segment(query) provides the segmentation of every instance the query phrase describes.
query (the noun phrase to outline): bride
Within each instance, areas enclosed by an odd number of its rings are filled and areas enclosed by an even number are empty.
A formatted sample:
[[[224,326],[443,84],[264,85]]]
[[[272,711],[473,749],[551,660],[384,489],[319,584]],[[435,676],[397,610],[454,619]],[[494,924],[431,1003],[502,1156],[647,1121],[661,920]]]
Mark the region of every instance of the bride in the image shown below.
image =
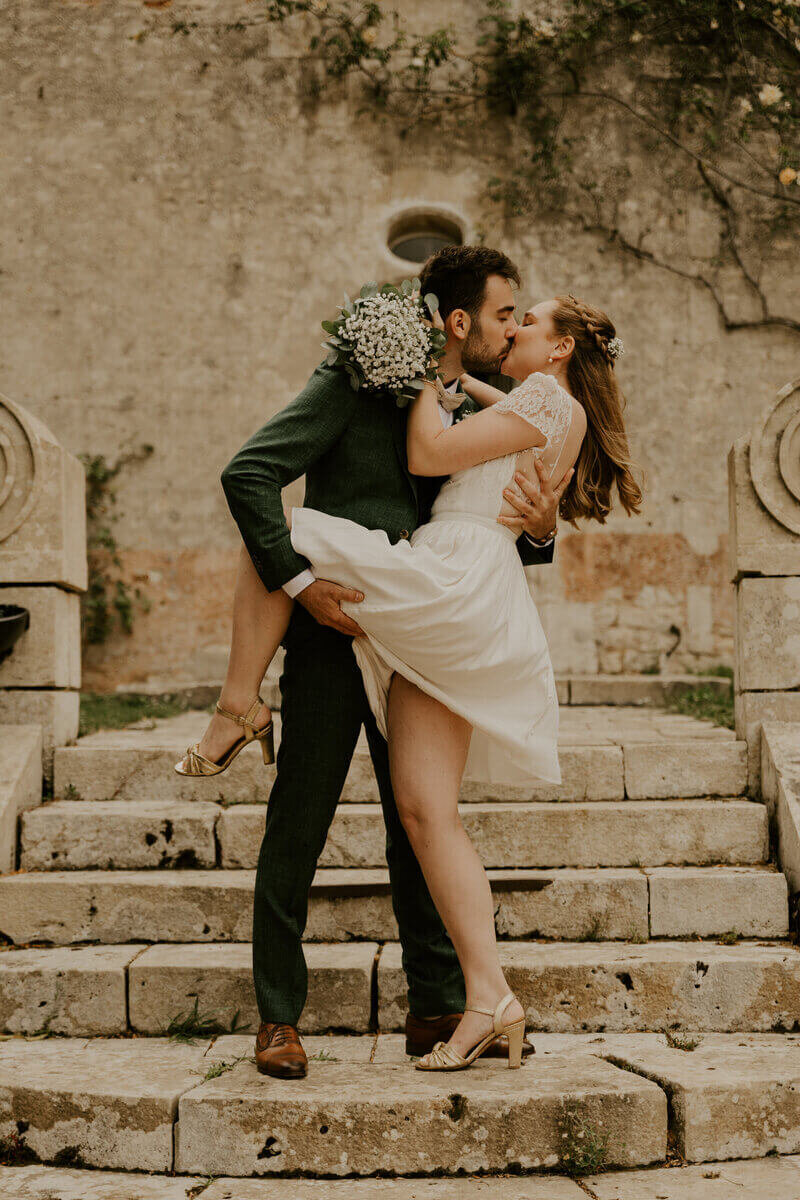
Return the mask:
[[[452,1070],[470,1065],[501,1032],[509,1036],[509,1066],[519,1066],[525,1013],[505,981],[496,946],[492,900],[487,876],[458,815],[458,798],[463,773],[494,782],[560,781],[557,750],[558,704],[547,643],[515,544],[518,534],[503,521],[512,515],[517,471],[530,472],[537,457],[548,475],[558,478],[574,464],[574,475],[559,504],[562,518],[607,520],[614,487],[627,514],[638,513],[642,495],[632,473],[614,364],[621,345],[608,315],[571,296],[558,296],[527,311],[502,371],[522,383],[507,394],[464,374],[461,385],[483,409],[443,430],[436,387],[427,383],[408,412],[407,465],[415,476],[448,476],[433,505],[430,521],[394,545],[385,533],[311,508],[293,508],[290,539],[295,550],[309,559],[316,575],[352,586],[364,599],[341,606],[365,631],[352,644],[378,726],[388,742],[391,777],[399,813],[435,903],[453,943],[465,977],[468,1004],[453,1037],[416,1062],[417,1069]],[[183,775],[213,775],[224,769],[247,741],[260,740],[266,762],[273,757],[270,713],[257,698],[244,718],[218,709],[244,726],[244,733],[220,758],[205,757],[198,742],[175,768]],[[286,632],[293,602],[282,591],[264,592],[259,624],[265,653],[257,668],[259,682]],[[242,662],[236,639],[248,639],[235,610],[231,663]]]

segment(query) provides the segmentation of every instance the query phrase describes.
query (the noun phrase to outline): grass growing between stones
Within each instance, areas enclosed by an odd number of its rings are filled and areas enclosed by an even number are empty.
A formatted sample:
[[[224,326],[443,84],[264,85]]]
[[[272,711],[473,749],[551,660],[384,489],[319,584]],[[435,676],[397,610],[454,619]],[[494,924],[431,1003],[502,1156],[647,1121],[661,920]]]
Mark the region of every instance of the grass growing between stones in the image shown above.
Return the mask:
[[[686,1052],[690,1052],[697,1048],[701,1043],[702,1039],[693,1039],[686,1035],[672,1032],[665,1027],[662,1031],[669,1047],[678,1049]]]
[[[175,1041],[185,1043],[192,1043],[195,1039],[210,1037],[221,1034],[234,1034],[249,1031],[249,1026],[239,1024],[240,1009],[235,1012],[230,1026],[224,1025],[215,1014],[202,1014],[199,1009],[199,998],[195,997],[194,1004],[191,1010],[177,1014],[170,1019],[164,1035]]]
[[[83,692],[80,697],[79,737],[104,729],[118,729],[144,719],[162,719],[172,717],[197,708],[189,697],[179,694],[167,694],[155,697],[137,693],[101,693]]]
[[[579,1108],[575,1105],[566,1108],[559,1124],[562,1145],[560,1155],[560,1167],[570,1176],[592,1175],[604,1169],[608,1151],[608,1136],[602,1133],[584,1119]]]
[[[703,720],[707,720],[728,729],[734,729],[734,704],[733,687],[723,691],[699,683],[696,687],[690,688],[666,699],[666,706],[671,711]],[[733,670],[725,665],[714,668],[704,670],[702,674],[733,679]]]

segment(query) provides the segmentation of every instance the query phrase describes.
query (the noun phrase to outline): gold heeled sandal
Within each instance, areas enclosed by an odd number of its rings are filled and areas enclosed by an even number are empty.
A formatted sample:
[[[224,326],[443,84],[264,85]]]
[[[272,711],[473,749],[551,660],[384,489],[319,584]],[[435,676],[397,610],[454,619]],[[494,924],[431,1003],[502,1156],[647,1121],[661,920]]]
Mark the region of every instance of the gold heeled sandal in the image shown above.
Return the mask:
[[[183,759],[175,765],[174,770],[182,776],[204,777],[217,775],[226,769],[244,747],[254,740],[261,746],[264,763],[269,764],[275,761],[274,744],[274,732],[272,718],[264,728],[257,728],[254,723],[255,716],[264,703],[259,694],[254,700],[244,715],[232,713],[217,702],[216,711],[243,727],[244,733],[230,748],[220,760],[214,761],[201,754],[199,750],[199,742],[189,747]]]
[[[510,991],[499,1002],[494,1011],[472,1008],[465,1010],[493,1017],[493,1031],[487,1035],[464,1057],[445,1042],[438,1042],[429,1053],[415,1063],[416,1069],[423,1070],[456,1071],[467,1068],[481,1056],[497,1038],[505,1034],[508,1038],[508,1068],[516,1069],[521,1066],[525,1024],[524,1017],[505,1026],[501,1019],[502,1014],[516,997]]]

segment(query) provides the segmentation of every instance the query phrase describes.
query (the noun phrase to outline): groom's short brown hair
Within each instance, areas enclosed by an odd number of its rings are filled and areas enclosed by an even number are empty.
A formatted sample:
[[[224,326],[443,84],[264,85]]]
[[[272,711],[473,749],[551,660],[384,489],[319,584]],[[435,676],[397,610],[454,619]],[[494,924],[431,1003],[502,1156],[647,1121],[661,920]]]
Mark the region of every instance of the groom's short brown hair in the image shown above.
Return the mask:
[[[422,295],[432,292],[438,297],[440,315],[445,319],[456,309],[464,309],[473,319],[477,317],[484,299],[487,278],[495,274],[507,279],[519,288],[521,282],[519,269],[506,254],[498,250],[479,245],[445,246],[426,261],[420,273]]]

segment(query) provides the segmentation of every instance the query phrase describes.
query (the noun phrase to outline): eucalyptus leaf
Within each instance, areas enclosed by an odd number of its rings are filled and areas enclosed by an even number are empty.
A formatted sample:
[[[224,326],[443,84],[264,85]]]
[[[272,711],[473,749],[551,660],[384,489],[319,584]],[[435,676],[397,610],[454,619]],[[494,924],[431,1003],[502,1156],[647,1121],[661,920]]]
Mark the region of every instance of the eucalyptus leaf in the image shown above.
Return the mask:
[[[421,281],[419,277],[415,276],[411,281],[412,289],[418,293],[421,289]]]
[[[425,385],[425,381],[420,379],[413,379],[408,382],[405,386],[412,389],[416,391],[421,391]]]
[[[427,293],[423,299],[431,314],[435,314],[439,308],[439,304],[438,297],[433,293]]]
[[[361,298],[368,298],[378,293],[378,283],[371,281],[364,284],[361,289],[360,294]]]
[[[321,324],[324,331],[330,334],[335,333],[339,326],[340,323],[326,320],[321,323]]]
[[[338,355],[336,351],[331,351],[333,352],[329,353],[326,359],[326,364],[330,367],[335,366],[338,360]]]
[[[407,296],[413,291],[412,285],[410,281],[404,278],[400,285],[400,290],[403,296]]]

